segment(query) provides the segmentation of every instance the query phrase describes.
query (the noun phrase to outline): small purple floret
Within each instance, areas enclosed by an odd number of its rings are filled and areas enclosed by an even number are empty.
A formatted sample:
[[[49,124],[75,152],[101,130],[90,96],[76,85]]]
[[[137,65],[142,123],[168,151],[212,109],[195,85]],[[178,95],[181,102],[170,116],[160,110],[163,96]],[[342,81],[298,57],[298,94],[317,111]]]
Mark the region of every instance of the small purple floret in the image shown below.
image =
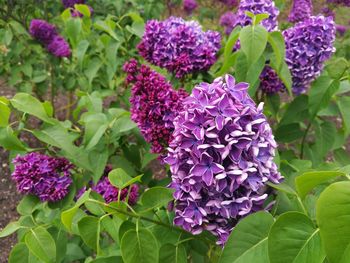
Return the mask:
[[[285,86],[281,80],[278,76],[274,69],[273,70],[270,66],[266,65],[261,74],[259,78],[260,80],[260,88],[264,93],[269,94],[274,94],[279,92],[283,92],[285,90]]]

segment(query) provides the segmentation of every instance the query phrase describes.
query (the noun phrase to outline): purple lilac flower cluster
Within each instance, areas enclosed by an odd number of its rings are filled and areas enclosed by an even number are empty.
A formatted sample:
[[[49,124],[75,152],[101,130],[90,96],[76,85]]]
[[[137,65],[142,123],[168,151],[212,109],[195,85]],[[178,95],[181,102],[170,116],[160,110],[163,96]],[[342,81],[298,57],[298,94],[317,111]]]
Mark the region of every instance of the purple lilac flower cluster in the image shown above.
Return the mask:
[[[57,57],[69,57],[71,54],[71,50],[69,45],[63,37],[59,35],[54,25],[50,24],[44,20],[37,19],[33,19],[30,24],[29,32],[33,38],[34,38],[47,48],[48,52],[52,54]]]
[[[99,181],[95,186],[90,180],[88,187],[83,187],[85,188],[80,189],[76,197],[77,200],[89,187],[93,191],[101,195],[107,203],[112,203],[110,202],[118,201],[119,189],[111,184],[108,178],[109,172],[113,170],[111,165],[107,165],[105,168],[104,173]],[[137,204],[138,196],[138,192],[139,188],[137,184],[134,184],[121,190],[120,197],[120,201],[126,201],[127,199],[128,204],[133,205]]]
[[[191,14],[198,6],[197,2],[195,1],[197,0],[184,0],[183,3],[183,8],[187,14]]]
[[[144,35],[138,46],[139,53],[149,62],[155,65],[165,69],[175,74],[177,78],[181,78],[190,73],[208,70],[212,64],[216,62],[216,54],[220,47],[221,38],[219,33],[214,31],[203,31],[199,23],[195,21],[186,21],[181,18],[171,17],[163,21],[151,20],[147,22]]]
[[[69,187],[72,183],[71,174],[71,170],[74,166],[69,161],[64,158],[57,157],[53,157],[33,152],[25,155],[14,158],[13,163],[15,167],[11,177],[16,183],[18,191],[24,194],[32,194],[38,196],[41,201],[58,201],[64,198],[69,191]]]
[[[224,27],[225,27],[225,32],[228,36],[232,31],[236,22],[236,15],[231,11],[227,11],[227,12],[223,14],[220,18],[220,25]]]
[[[173,121],[178,111],[182,109],[182,100],[189,95],[182,89],[177,91],[173,89],[170,83],[161,75],[155,71],[151,70],[148,66],[142,65],[139,67],[136,60],[132,60],[124,65],[124,71],[128,73],[127,80],[128,83],[133,83],[132,93],[130,101],[131,103],[131,119],[136,122],[146,141],[150,143],[152,147],[151,150],[154,153],[163,153],[165,149],[169,144],[174,126],[173,125]]]
[[[293,23],[302,21],[309,18],[312,14],[313,10],[313,8],[311,0],[294,0],[293,2],[292,9],[288,17],[288,20]]]
[[[271,0],[241,0],[238,9],[237,14],[237,18],[236,22],[234,26],[241,26],[243,27],[251,24],[253,20],[244,13],[248,11],[255,15],[264,13],[269,15],[269,17],[261,22],[261,23],[269,32],[277,30],[278,24],[277,18],[279,14],[279,11],[277,7],[275,7],[275,3]]]
[[[321,15],[309,17],[310,18],[296,24],[296,25],[282,32],[286,43],[286,62],[291,72],[293,84],[292,89],[295,94],[300,94],[305,92],[309,87],[312,81],[319,75],[323,68],[325,61],[330,58],[335,51],[333,44],[335,39],[335,24],[332,17],[325,17]]]
[[[336,31],[340,36],[344,36],[348,28],[346,26],[342,25],[336,25]]]
[[[260,90],[267,94],[273,94],[284,91],[285,90],[285,86],[275,71],[275,70],[270,67],[271,66],[266,65],[261,74],[259,78],[260,80]]]
[[[325,17],[326,15],[326,17],[331,16],[335,21],[335,12],[330,8],[326,6],[321,9],[321,10]]]
[[[241,218],[253,212],[263,209],[263,204],[267,197],[265,187],[267,182],[279,183],[281,177],[273,160],[275,152],[277,146],[270,127],[263,113],[263,103],[257,107],[247,93],[248,83],[235,83],[235,79],[228,74],[224,78],[217,78],[212,84],[202,83],[194,88],[191,95],[183,101],[184,107],[174,122],[175,129],[165,162],[169,164],[172,175],[172,182],[170,186],[175,189],[174,195],[175,201],[175,224],[194,234],[199,234],[204,230],[208,230],[218,237],[218,244],[224,244],[233,228]]]
[[[238,5],[238,1],[236,0],[218,0],[221,2],[226,5],[230,8],[236,7]]]
[[[340,5],[342,5],[350,7],[350,0],[327,0],[328,3],[332,3]]]

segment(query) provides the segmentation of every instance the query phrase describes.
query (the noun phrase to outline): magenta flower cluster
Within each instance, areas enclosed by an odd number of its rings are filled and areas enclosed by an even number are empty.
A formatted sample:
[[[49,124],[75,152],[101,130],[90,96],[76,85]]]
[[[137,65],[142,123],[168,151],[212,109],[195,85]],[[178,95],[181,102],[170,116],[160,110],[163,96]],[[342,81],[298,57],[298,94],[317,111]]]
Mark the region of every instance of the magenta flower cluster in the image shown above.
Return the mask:
[[[335,51],[334,45],[335,35],[335,24],[332,17],[325,17],[321,15],[317,16],[313,16],[284,31],[283,32],[286,44],[286,62],[291,72],[293,84],[292,89],[295,94],[299,94],[303,93],[307,90],[314,79],[319,76],[324,66],[324,62],[330,58]]]
[[[62,4],[63,4],[65,8],[74,8],[74,5],[77,4],[84,4],[85,2],[85,0],[62,0]]]
[[[73,166],[69,161],[64,158],[47,156],[42,154],[33,152],[34,153],[29,153],[23,156],[17,156],[13,161],[14,167],[14,171],[12,174],[12,178],[16,183],[18,191],[24,194],[32,194],[38,196],[41,201],[50,201],[54,202],[63,199],[69,191],[69,187],[72,183],[71,174],[71,170]]]
[[[38,19],[33,19],[30,24],[29,33],[30,31],[31,36],[45,46],[48,51],[52,54],[57,57],[69,57],[71,54],[71,50],[69,45],[63,37],[59,35],[54,25],[50,24],[44,20]]]
[[[174,74],[177,78],[181,78],[190,73],[194,73],[208,70],[216,61],[216,54],[220,47],[221,37],[219,33],[214,31],[203,31],[199,23],[195,21],[186,21],[181,18],[171,17],[163,21],[151,20],[147,22],[144,35],[138,46],[139,53],[149,62],[155,65],[166,69]]]
[[[183,3],[183,8],[187,14],[191,14],[198,6],[197,2],[195,1],[197,0],[184,0]]]
[[[312,1],[310,0],[293,0],[292,8],[290,13],[288,17],[288,20],[293,23],[302,21],[311,17],[312,15],[313,10]]]
[[[267,197],[265,190],[267,182],[279,183],[281,177],[273,160],[277,146],[270,127],[263,113],[263,105],[256,106],[254,102],[247,93],[248,83],[235,83],[235,79],[228,74],[224,78],[216,78],[212,84],[202,83],[194,88],[191,95],[183,101],[184,107],[174,121],[175,129],[173,134],[174,138],[170,145],[165,162],[169,164],[172,175],[172,182],[170,186],[175,189],[174,195],[175,201],[175,214],[174,223],[193,234],[198,234],[206,229],[218,237],[218,244],[224,244],[233,228],[241,218],[255,211],[263,209],[263,204]]]
[[[131,105],[131,119],[136,122],[146,141],[151,144],[151,151],[154,153],[163,153],[165,148],[169,145],[174,127],[173,125],[173,121],[177,113],[182,107],[182,100],[189,95],[182,89],[178,91],[174,90],[169,82],[161,75],[147,66],[145,65],[138,66],[136,60],[132,60],[124,65],[124,71],[128,73],[127,82],[133,82],[132,94],[130,99]]]
[[[339,5],[347,6],[350,7],[350,0],[327,0],[328,3],[333,3]]]
[[[247,10],[255,15],[260,14],[267,14],[270,16],[261,22],[261,23],[269,32],[274,31],[278,29],[278,23],[277,18],[279,14],[279,11],[277,7],[275,7],[275,3],[271,0],[241,0],[238,9],[237,14],[237,18],[236,22],[234,26],[242,26],[242,27],[252,24],[252,19],[246,15]]]
[[[267,94],[273,94],[284,91],[285,90],[285,86],[277,74],[274,69],[273,70],[270,66],[266,65],[263,70],[260,76],[259,75],[260,83],[260,90]]]
[[[228,36],[231,33],[235,25],[236,21],[236,15],[231,11],[226,11],[220,18],[220,25],[224,27],[225,28],[225,32]]]
[[[118,201],[119,192],[120,190],[116,187],[111,184],[108,178],[109,172],[113,170],[111,165],[107,165],[105,168],[104,173],[98,183],[94,184],[90,180],[88,187],[83,187],[85,188],[80,189],[76,197],[77,200],[89,187],[93,191],[101,195],[107,203],[112,203],[110,202]],[[121,190],[120,197],[119,201],[127,201],[131,205],[136,205],[138,198],[138,194],[139,188],[137,184],[132,185],[127,187]]]

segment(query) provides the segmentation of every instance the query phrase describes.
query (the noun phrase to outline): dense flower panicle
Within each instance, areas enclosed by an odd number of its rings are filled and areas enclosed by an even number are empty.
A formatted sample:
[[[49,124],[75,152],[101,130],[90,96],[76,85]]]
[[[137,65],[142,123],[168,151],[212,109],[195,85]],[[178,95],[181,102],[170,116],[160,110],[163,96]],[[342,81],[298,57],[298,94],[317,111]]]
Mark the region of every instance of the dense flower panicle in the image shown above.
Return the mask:
[[[336,25],[336,31],[340,36],[344,36],[347,30],[347,27],[343,25]]]
[[[288,17],[288,20],[293,23],[302,21],[309,18],[312,14],[313,10],[313,8],[311,0],[293,0],[292,10],[291,11]]]
[[[12,174],[12,178],[16,183],[18,191],[24,194],[32,194],[38,196],[41,201],[57,201],[63,199],[69,191],[69,187],[72,183],[71,174],[71,170],[73,166],[69,161],[64,158],[53,157],[33,152],[22,156],[17,156],[13,161],[15,168]]]
[[[75,4],[84,4],[85,2],[85,0],[62,0],[62,4],[63,4],[65,8],[70,8],[74,7]]]
[[[241,218],[253,212],[263,209],[263,204],[267,197],[265,190],[267,182],[279,183],[281,177],[273,160],[275,152],[277,146],[270,127],[263,113],[263,104],[257,106],[247,93],[248,83],[235,83],[235,79],[227,74],[224,78],[217,78],[212,84],[202,83],[194,88],[191,95],[183,101],[184,107],[174,121],[175,129],[165,162],[169,164],[172,175],[172,182],[170,186],[175,189],[174,195],[175,201],[175,214],[174,223],[195,234],[199,234],[204,230],[208,230],[218,237],[218,244],[224,244],[233,228]]]
[[[220,17],[220,25],[224,27],[225,27],[225,32],[228,36],[232,31],[236,22],[236,16],[233,12],[229,11],[225,13]]]
[[[56,29],[54,25],[50,24],[44,20],[38,19],[35,19],[31,20],[29,31],[32,37],[41,43],[45,45],[49,44],[57,34],[57,33]]]
[[[144,35],[138,46],[139,53],[149,62],[155,65],[166,69],[170,72],[174,73],[177,78],[181,78],[190,73],[208,70],[216,61],[216,54],[220,47],[221,37],[219,33],[214,31],[203,31],[199,23],[195,21],[186,21],[181,18],[171,17],[163,21],[151,20],[147,22]]]
[[[285,90],[285,86],[275,71],[270,66],[266,65],[261,74],[259,78],[260,80],[260,87],[259,87],[264,93],[269,94],[274,94]]]
[[[252,19],[244,13],[248,11],[255,15],[260,14],[267,14],[270,16],[261,22],[261,23],[269,32],[274,31],[278,29],[278,23],[277,18],[279,14],[279,11],[277,7],[275,7],[275,3],[271,0],[241,0],[238,9],[237,14],[237,18],[235,26],[242,26],[242,27],[252,24]]]
[[[183,3],[183,8],[187,14],[191,14],[197,7],[198,5],[196,1],[197,0],[184,0]]]
[[[132,60],[124,65],[124,71],[128,73],[127,82],[133,82],[132,94],[130,99],[131,105],[131,119],[136,122],[146,141],[152,144],[151,151],[154,153],[162,153],[169,144],[174,126],[173,125],[173,120],[176,116],[177,112],[182,109],[182,100],[187,97],[187,93],[181,89],[178,91],[174,90],[169,82],[161,75],[155,71],[151,70],[148,66],[142,65],[138,67],[136,60]]]
[[[221,2],[231,8],[236,7],[238,5],[238,1],[236,0],[218,0]]]
[[[327,0],[328,3],[332,3],[340,5],[342,5],[350,7],[350,0]]]
[[[314,79],[319,76],[323,68],[325,61],[330,58],[335,51],[333,44],[335,39],[335,24],[332,17],[325,17],[320,15],[318,16],[313,16],[308,19],[298,23],[295,26],[288,29],[283,32],[286,44],[286,62],[291,72],[293,84],[292,89],[295,94],[299,94],[303,93],[307,90]]]
[[[54,37],[50,44],[48,44],[47,48],[50,53],[57,57],[69,57],[71,54],[71,50],[69,45],[63,37],[59,35],[58,35]]]

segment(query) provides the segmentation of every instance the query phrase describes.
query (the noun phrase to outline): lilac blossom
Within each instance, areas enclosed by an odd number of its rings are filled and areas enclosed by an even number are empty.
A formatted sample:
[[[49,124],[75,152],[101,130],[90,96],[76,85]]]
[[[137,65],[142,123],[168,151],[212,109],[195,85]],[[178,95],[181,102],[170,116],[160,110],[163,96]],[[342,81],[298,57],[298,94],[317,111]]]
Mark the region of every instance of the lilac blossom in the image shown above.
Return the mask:
[[[328,3],[332,3],[334,4],[341,5],[345,6],[350,7],[350,0],[327,0]]]
[[[56,35],[53,40],[48,44],[47,49],[51,54],[57,57],[69,57],[71,54],[71,50],[69,45],[63,37],[59,35]]]
[[[340,36],[344,36],[347,30],[347,27],[343,25],[336,25],[336,31]]]
[[[41,43],[45,45],[49,44],[57,34],[57,33],[56,29],[54,25],[50,24],[44,20],[38,19],[35,19],[31,20],[29,31],[32,37]]]
[[[183,3],[183,8],[187,14],[191,14],[197,7],[198,5],[196,1],[197,0],[184,0]]]
[[[130,99],[131,105],[131,119],[136,122],[146,141],[152,144],[151,151],[154,153],[162,153],[169,144],[174,126],[173,125],[173,120],[176,116],[177,112],[182,108],[182,102],[183,98],[187,97],[187,93],[182,89],[178,91],[174,90],[169,82],[161,75],[155,71],[151,70],[148,66],[142,65],[138,67],[136,60],[132,60],[124,65],[124,71],[128,73],[127,80],[128,83],[133,83],[132,94]]]
[[[232,31],[236,22],[236,16],[233,12],[229,11],[225,13],[220,17],[220,25],[224,27],[225,27],[225,32],[228,36]]]
[[[264,93],[269,94],[274,94],[285,90],[285,86],[281,80],[278,76],[274,69],[273,70],[270,66],[266,65],[261,74],[259,78],[260,80],[260,87],[259,87]]]
[[[65,8],[73,8],[75,4],[84,4],[85,2],[85,0],[62,0],[62,4],[63,4]]]
[[[214,31],[203,31],[199,23],[195,21],[186,21],[181,18],[171,17],[163,21],[151,20],[147,22],[144,35],[138,46],[139,54],[149,62],[155,65],[166,69],[170,72],[174,73],[177,78],[181,78],[188,74],[208,70],[216,61],[216,54],[220,47],[221,38],[219,33]]]
[[[309,18],[312,14],[313,8],[311,0],[293,0],[292,10],[291,11],[288,17],[288,20],[293,23],[302,21]]]
[[[321,10],[324,15],[324,16],[328,17],[326,16],[331,16],[335,21],[335,12],[331,9],[328,7],[326,6],[321,9]]]
[[[274,31],[278,29],[278,23],[277,18],[279,14],[279,10],[275,7],[275,3],[271,0],[241,0],[238,9],[237,14],[237,18],[236,22],[234,26],[242,26],[242,27],[252,24],[252,19],[246,15],[247,10],[255,15],[260,14],[268,14],[269,16],[268,18],[263,20],[261,23],[269,32]]]
[[[218,237],[218,244],[224,244],[233,228],[241,218],[264,208],[263,202],[267,199],[266,182],[280,183],[281,177],[273,160],[277,146],[270,127],[263,113],[263,104],[256,105],[247,93],[248,83],[235,83],[235,79],[229,75],[215,79],[212,84],[202,83],[194,88],[191,95],[185,99],[183,109],[174,120],[175,129],[165,162],[170,165],[172,180],[170,187],[174,189],[175,209],[174,223],[193,234],[198,234],[206,229]]]
[[[54,202],[62,199],[69,193],[69,187],[72,183],[71,174],[71,170],[73,166],[69,161],[64,158],[47,156],[42,154],[33,152],[34,153],[29,153],[23,156],[18,156],[12,160],[15,167],[11,177],[16,183],[18,192],[25,194],[32,194],[38,196],[42,202],[49,201]]]
[[[324,62],[330,58],[335,51],[334,45],[335,35],[335,24],[332,17],[325,17],[321,15],[309,17],[310,18],[296,24],[296,25],[282,32],[285,39],[286,47],[286,62],[291,72],[293,84],[292,89],[295,94],[300,94],[306,92],[313,80],[319,76],[324,66]]]
[[[218,0],[221,2],[226,5],[230,8],[236,7],[238,4],[238,0]]]

